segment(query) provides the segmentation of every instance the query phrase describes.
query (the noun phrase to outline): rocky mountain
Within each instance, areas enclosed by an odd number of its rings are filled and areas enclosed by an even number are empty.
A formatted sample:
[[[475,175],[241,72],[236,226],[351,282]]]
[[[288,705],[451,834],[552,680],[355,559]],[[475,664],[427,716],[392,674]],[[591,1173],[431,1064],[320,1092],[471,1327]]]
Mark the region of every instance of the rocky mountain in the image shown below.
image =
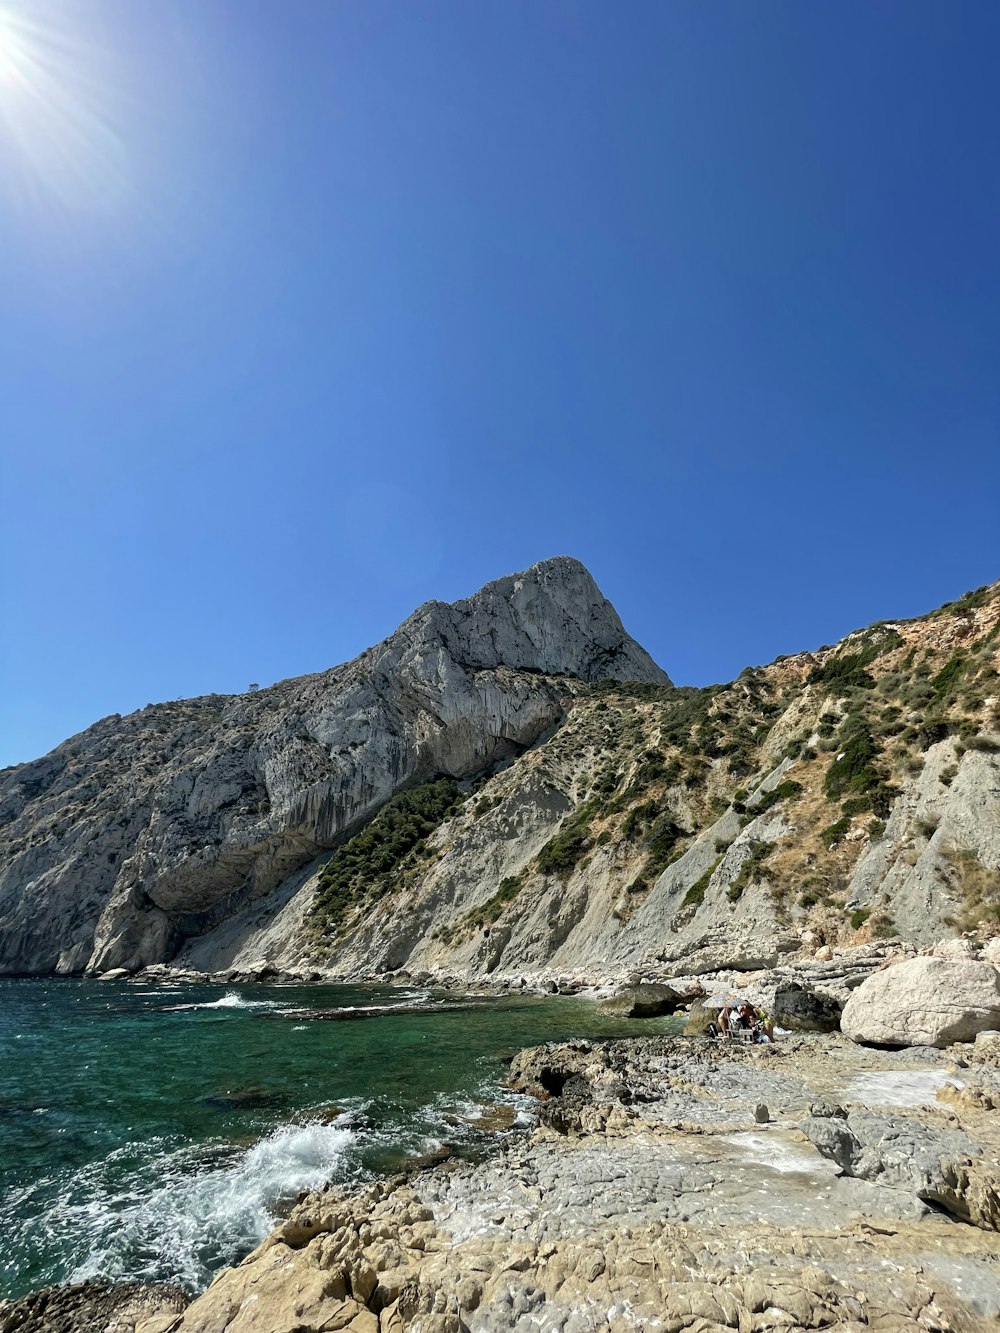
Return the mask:
[[[901,936],[920,945],[963,930],[992,935],[1000,924],[1000,586],[981,589],[922,619],[874,625],[830,646],[746,671],[732,684],[699,690],[613,682],[574,687],[563,725],[506,769],[483,782],[430,831],[408,839],[393,831],[407,813],[390,808],[365,832],[337,853],[299,899],[314,933],[304,954],[347,976],[400,968],[476,976],[524,973],[615,979],[627,971],[692,972],[771,965],[784,953]],[[277,959],[285,947],[273,933],[254,944]]]
[[[522,753],[563,720],[568,694],[565,680],[633,679],[666,685],[667,677],[625,632],[614,610],[578,561],[559,557],[490,584],[468,600],[422,605],[390,638],[342,667],[241,696],[212,696],[147,707],[134,715],[108,717],[39,760],[0,773],[0,973],[74,973],[144,965],[171,959],[185,942],[234,917],[265,915],[297,886],[296,874],[373,815],[396,791],[444,775],[453,780],[481,774]]]
[[[389,640],[346,666],[249,695],[187,701],[101,722],[42,760],[0,774],[0,814],[6,846],[0,890],[0,968],[9,972],[104,970],[169,960],[205,971],[279,969],[357,978],[406,972],[443,977],[619,977],[625,972],[696,972],[771,964],[782,954],[903,937],[920,945],[949,934],[1000,932],[1000,584],[978,590],[920,619],[876,624],[825,647],[747,670],[729,685],[677,689],[631,639],[582,566],[560,558],[489,586],[465,602],[422,606]]]

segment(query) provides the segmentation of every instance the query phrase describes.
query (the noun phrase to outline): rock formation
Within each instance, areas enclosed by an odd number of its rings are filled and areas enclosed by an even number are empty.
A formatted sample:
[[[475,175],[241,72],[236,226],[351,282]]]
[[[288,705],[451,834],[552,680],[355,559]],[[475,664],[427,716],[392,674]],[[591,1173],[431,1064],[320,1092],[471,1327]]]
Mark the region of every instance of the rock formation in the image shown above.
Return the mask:
[[[978,1033],[1000,1028],[1000,971],[987,961],[951,960],[933,956],[909,959],[872,975],[850,996],[841,1018],[841,1029],[854,1040],[884,1045],[905,1046],[921,1045],[943,1047],[957,1041],[971,1042]]]
[[[542,1098],[539,1127],[530,1137],[512,1136],[486,1162],[446,1164],[348,1188],[333,1186],[304,1197],[251,1255],[216,1279],[182,1311],[172,1301],[159,1313],[114,1328],[133,1333],[444,1333],[540,1330],[544,1333],[613,1333],[626,1329],[711,1330],[957,1330],[979,1333],[995,1329],[1000,1303],[997,1123],[981,1106],[1000,1093],[1000,1074],[994,1061],[956,1077],[943,1054],[873,1052],[834,1037],[798,1037],[771,1048],[655,1038],[603,1043],[575,1042],[519,1052],[510,1069],[513,1087]],[[53,1333],[63,1328],[34,1318],[36,1297],[0,1308],[0,1329]],[[927,1106],[898,1106],[898,1091],[917,1080],[926,1091]],[[937,1089],[963,1095],[962,1103],[936,1101]],[[817,1100],[835,1089],[836,1106]]]
[[[42,759],[0,774],[0,972],[100,972],[167,962],[205,972],[260,975],[267,969],[324,977],[530,978],[564,986],[594,979],[629,983],[771,966],[808,955],[831,961],[831,986],[817,992],[813,1020],[826,1027],[844,1002],[832,949],[898,940],[924,947],[946,935],[988,937],[1000,923],[1000,585],[978,590],[920,619],[874,625],[829,646],[747,670],[725,687],[675,688],[636,644],[580,564],[562,557],[493,584],[463,603],[427,603],[387,640],[345,666],[248,695],[189,700],[103,721]]]
[[[136,714],[105,719],[37,761],[0,774],[0,973],[68,973],[138,967],[171,958],[182,943],[240,912],[259,910],[261,900],[366,819],[399,789],[442,774],[465,778],[518,755],[562,719],[570,693],[564,680],[637,680],[665,684],[668,678],[625,632],[616,613],[578,561],[559,557],[488,585],[472,598],[449,605],[432,601],[419,608],[389,639],[344,666],[242,696],[212,696],[149,707]]]

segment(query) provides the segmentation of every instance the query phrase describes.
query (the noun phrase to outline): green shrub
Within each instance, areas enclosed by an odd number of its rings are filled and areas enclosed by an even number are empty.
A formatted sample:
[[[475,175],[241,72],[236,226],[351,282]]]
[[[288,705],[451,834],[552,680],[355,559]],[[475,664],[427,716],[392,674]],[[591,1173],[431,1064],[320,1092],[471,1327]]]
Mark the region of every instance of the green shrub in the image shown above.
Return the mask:
[[[627,840],[631,841],[655,818],[658,808],[656,802],[650,801],[634,807],[627,816],[622,826],[622,836]]]
[[[881,819],[873,819],[868,826],[869,837],[874,841],[878,840],[884,835],[886,827],[885,821]]]
[[[976,589],[968,592],[955,601],[945,603],[931,614],[931,618],[937,618],[944,615],[969,611],[987,605],[992,585],[984,585]]]
[[[483,904],[466,915],[464,921],[467,926],[475,928],[491,925],[500,917],[508,905],[517,897],[524,885],[525,875],[522,870],[518,875],[502,879],[496,892]]]
[[[849,687],[868,689],[873,689],[876,684],[873,678],[864,668],[866,664],[864,653],[847,653],[830,658],[824,665],[814,668],[808,678],[809,683],[822,683],[837,689]]]
[[[599,698],[614,696],[644,702],[672,701],[676,695],[684,693],[688,687],[679,688],[638,681],[619,681],[607,676],[590,685],[590,694]]]
[[[946,698],[955,692],[957,685],[965,673],[968,664],[963,653],[954,653],[931,680],[931,688],[939,698]]]
[[[845,816],[822,830],[819,836],[828,850],[839,841],[850,830],[851,822],[849,817]]]
[[[829,799],[837,799],[847,791],[857,794],[863,794],[879,786],[883,779],[873,763],[879,757],[879,750],[867,726],[863,724],[857,727],[846,741],[839,757],[831,763],[825,776],[824,789]]]
[[[689,835],[687,830],[672,822],[669,818],[665,818],[656,825],[649,840],[649,857],[644,869],[646,873],[656,877],[666,868],[672,858],[677,843]]]
[[[547,875],[554,874],[565,880],[590,846],[590,824],[597,812],[595,802],[589,801],[583,804],[572,814],[565,819],[560,829],[545,845],[538,854],[537,865],[540,872]]]
[[[966,742],[966,749],[989,753],[995,753],[1000,752],[1000,738],[994,736],[982,735],[973,735]]]
[[[946,738],[950,733],[953,727],[948,719],[938,716],[924,718],[924,721],[915,727],[915,737],[918,747],[922,751]]]
[[[820,716],[817,726],[817,732],[820,737],[827,738],[833,735],[841,720],[838,715],[830,713],[825,713]]]
[[[870,915],[870,909],[860,908],[852,913],[850,919],[850,923],[853,929],[860,929],[868,919]]]
[[[742,864],[739,872],[731,888],[739,888],[740,893],[750,884],[758,879],[771,877],[771,873],[764,864],[774,849],[774,845],[766,841],[760,840],[751,842],[749,852]]]
[[[321,870],[312,912],[325,933],[333,931],[351,906],[373,897],[380,897],[392,887],[393,879],[406,859],[420,854],[427,837],[465,800],[464,795],[452,778],[442,778],[393,796],[366,826],[343,843]]]
[[[754,814],[759,816],[781,801],[791,799],[801,794],[803,790],[802,784],[792,780],[785,780],[761,796],[752,808]]]
[[[842,803],[841,809],[844,816],[851,817],[869,810],[871,806],[871,802],[868,796],[851,797]]]
[[[873,934],[878,938],[891,938],[898,937],[899,932],[888,917],[884,915],[880,915],[872,919]]]
[[[720,856],[698,880],[688,889],[682,902],[682,907],[698,906],[703,903],[706,891],[711,878],[723,858]]]

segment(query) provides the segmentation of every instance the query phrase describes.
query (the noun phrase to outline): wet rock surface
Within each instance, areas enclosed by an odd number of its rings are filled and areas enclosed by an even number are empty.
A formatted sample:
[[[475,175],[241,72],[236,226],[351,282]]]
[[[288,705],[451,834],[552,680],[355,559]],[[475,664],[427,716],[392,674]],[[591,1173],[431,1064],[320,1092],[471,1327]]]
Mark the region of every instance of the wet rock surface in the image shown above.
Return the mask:
[[[367,1333],[591,1333],[638,1329],[686,1331],[838,1328],[984,1333],[1000,1320],[1000,1275],[989,1183],[1000,1159],[1000,1130],[992,1100],[1000,1095],[1000,1069],[986,1042],[976,1062],[970,1050],[884,1052],[855,1046],[841,1037],[797,1036],[773,1046],[737,1046],[698,1039],[638,1038],[612,1042],[575,1042],[518,1052],[511,1064],[510,1083],[541,1098],[538,1129],[529,1137],[509,1139],[496,1157],[478,1164],[450,1161],[348,1192],[334,1187],[305,1197],[253,1255],[218,1278],[188,1309],[134,1333],[315,1333],[342,1328]]]

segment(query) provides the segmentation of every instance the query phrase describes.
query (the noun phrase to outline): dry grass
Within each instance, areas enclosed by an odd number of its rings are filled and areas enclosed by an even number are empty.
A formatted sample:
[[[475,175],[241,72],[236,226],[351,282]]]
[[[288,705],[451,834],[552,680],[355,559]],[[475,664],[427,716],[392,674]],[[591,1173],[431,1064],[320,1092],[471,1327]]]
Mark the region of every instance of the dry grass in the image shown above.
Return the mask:
[[[953,873],[955,884],[962,899],[962,909],[956,923],[963,931],[974,931],[985,937],[1000,934],[1000,870],[992,869],[982,864],[973,850],[950,848],[943,852]]]

